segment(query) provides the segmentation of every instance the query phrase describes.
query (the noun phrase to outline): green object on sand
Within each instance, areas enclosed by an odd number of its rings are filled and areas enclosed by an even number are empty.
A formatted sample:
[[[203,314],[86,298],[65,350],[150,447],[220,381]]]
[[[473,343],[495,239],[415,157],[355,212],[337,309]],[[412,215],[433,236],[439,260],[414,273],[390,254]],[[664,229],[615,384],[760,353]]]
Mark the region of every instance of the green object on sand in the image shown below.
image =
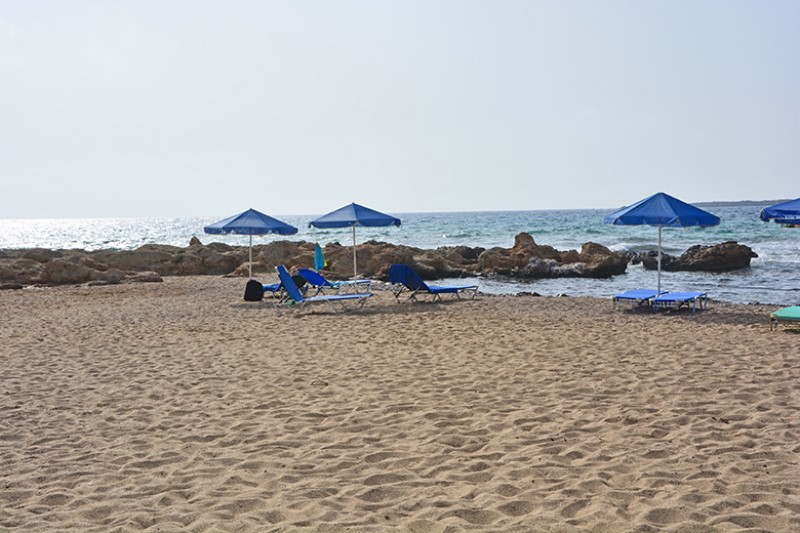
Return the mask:
[[[775,330],[780,322],[795,323],[800,324],[800,306],[792,306],[777,310],[770,315],[770,328]]]

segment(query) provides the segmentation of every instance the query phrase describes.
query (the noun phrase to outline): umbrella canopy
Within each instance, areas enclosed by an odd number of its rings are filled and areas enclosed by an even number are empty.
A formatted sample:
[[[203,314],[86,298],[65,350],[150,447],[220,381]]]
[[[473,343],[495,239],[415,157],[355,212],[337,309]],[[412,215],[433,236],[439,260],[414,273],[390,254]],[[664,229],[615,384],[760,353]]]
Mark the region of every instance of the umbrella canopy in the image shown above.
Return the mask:
[[[310,222],[309,226],[320,228],[338,228],[356,226],[376,227],[393,225],[398,226],[402,225],[400,219],[368,208],[354,203],[348,205],[320,217]]]
[[[662,192],[644,199],[632,205],[621,209],[604,217],[604,223],[619,225],[649,225],[658,227],[658,254],[657,258],[658,270],[658,292],[661,292],[661,255],[662,227],[713,226],[720,224],[720,218],[708,212],[686,203]]]
[[[354,278],[357,278],[356,249],[356,226],[374,227],[391,226],[400,226],[401,222],[399,218],[388,215],[354,203],[348,205],[313,220],[309,223],[309,227],[323,228],[335,228],[352,227],[353,239]]]
[[[774,220],[777,222],[785,224],[796,224],[800,223],[800,198],[776,204],[766,208],[761,211],[760,216],[761,220],[765,221]]]
[[[708,212],[686,203],[662,192],[649,197],[604,217],[604,222],[617,225],[640,225],[644,224],[654,226],[680,227],[691,226],[714,226],[719,224],[720,218]]]
[[[252,236],[274,233],[282,235],[291,235],[298,232],[297,228],[253,209],[250,209],[239,214],[232,216],[210,225],[204,227],[204,232],[208,234],[241,234],[250,236],[249,259],[249,277],[252,278]]]
[[[275,233],[282,235],[292,235],[298,232],[297,228],[253,209],[249,210],[204,227],[205,234],[229,234],[260,235]]]

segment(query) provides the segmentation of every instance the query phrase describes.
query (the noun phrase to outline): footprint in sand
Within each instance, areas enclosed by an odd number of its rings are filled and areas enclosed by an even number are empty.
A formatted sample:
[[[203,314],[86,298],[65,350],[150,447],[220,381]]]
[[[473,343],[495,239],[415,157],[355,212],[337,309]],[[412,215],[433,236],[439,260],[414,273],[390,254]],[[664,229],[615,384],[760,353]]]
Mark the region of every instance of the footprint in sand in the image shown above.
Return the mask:
[[[403,492],[399,489],[390,487],[377,487],[368,490],[358,495],[357,497],[362,500],[374,503],[381,502],[391,499],[396,499],[402,496]]]
[[[400,474],[378,474],[367,477],[364,481],[364,485],[371,486],[375,486],[384,485],[401,482],[409,478],[409,476]]]
[[[565,518],[572,518],[579,512],[589,504],[589,500],[578,500],[568,505],[561,510],[560,515]]]
[[[677,523],[685,519],[684,513],[676,509],[668,508],[656,508],[649,511],[645,516],[646,521],[660,525]]]
[[[371,463],[376,463],[391,458],[396,457],[396,453],[392,452],[377,452],[372,454],[368,455],[363,458],[363,462],[373,464]]]
[[[60,506],[65,504],[73,498],[65,494],[61,493],[53,493],[55,494],[50,494],[43,498],[41,502],[43,505],[50,506]]]
[[[477,509],[458,509],[447,513],[447,516],[455,516],[473,525],[488,525],[494,522],[499,516],[497,512]]]
[[[518,500],[516,501],[508,502],[499,506],[498,510],[507,516],[518,517],[530,514],[533,508],[533,504],[527,501]]]
[[[114,514],[117,510],[117,508],[113,506],[104,504],[100,504],[92,507],[87,510],[80,513],[85,519],[95,522],[100,522]]]
[[[511,497],[515,496],[521,492],[522,492],[522,489],[507,483],[499,486],[494,491],[502,496],[507,497]]]
[[[670,453],[664,450],[651,450],[643,455],[644,458],[649,459],[663,459],[669,457]]]

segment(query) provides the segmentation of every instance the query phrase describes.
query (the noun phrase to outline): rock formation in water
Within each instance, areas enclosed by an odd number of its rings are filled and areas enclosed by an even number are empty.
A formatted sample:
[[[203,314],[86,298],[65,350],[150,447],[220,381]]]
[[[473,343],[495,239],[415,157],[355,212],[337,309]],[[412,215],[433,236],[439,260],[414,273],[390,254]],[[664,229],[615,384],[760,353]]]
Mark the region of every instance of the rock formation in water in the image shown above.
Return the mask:
[[[521,233],[516,236],[514,245],[511,249],[499,248],[492,248],[481,253],[478,259],[478,271],[484,275],[502,275],[511,277],[531,279],[539,278],[574,277],[605,278],[624,273],[628,263],[627,256],[610,250],[602,245],[590,242],[583,245],[580,253],[574,250],[560,251],[546,245],[537,245],[532,237],[526,233]]]
[[[667,254],[662,254],[662,271],[698,271],[719,273],[742,269],[750,267],[751,259],[759,257],[750,247],[730,241],[717,244],[705,246],[697,245],[691,247],[679,257],[672,256]],[[649,252],[639,256],[644,267],[649,270],[657,270],[657,252]]]

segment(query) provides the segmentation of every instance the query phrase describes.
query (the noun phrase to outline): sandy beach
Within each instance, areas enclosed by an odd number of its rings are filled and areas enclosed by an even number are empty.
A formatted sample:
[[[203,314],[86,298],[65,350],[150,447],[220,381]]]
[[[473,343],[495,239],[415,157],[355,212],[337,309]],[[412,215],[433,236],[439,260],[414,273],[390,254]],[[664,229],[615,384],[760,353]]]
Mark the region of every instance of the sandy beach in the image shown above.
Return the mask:
[[[767,317],[775,307],[713,304],[700,314],[613,312],[610,299],[477,296],[477,300],[437,304],[400,304],[382,290],[360,312],[336,315],[319,306],[300,313],[241,301],[245,280],[207,277],[167,278],[161,283],[0,291],[0,531],[112,532],[117,531],[398,531],[439,533],[460,531],[563,532],[800,532],[800,335],[783,330],[770,332]]]

